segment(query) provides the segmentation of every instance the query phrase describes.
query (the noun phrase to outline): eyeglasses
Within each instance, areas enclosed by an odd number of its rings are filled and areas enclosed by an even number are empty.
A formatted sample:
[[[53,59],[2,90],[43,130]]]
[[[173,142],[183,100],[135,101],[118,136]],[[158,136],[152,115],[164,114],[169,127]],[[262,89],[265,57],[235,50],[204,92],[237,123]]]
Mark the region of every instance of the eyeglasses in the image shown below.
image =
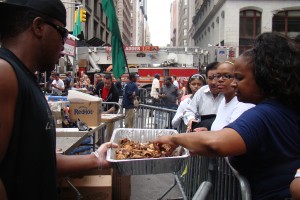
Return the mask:
[[[45,20],[44,19],[44,23],[48,24],[49,25],[58,31],[62,38],[62,41],[65,42],[67,38],[68,34],[69,34],[67,29],[61,26],[55,24],[49,21]]]
[[[222,77],[223,80],[227,80],[233,78],[234,78],[234,76],[229,74],[215,74],[214,76],[213,74],[213,79],[220,79]]]

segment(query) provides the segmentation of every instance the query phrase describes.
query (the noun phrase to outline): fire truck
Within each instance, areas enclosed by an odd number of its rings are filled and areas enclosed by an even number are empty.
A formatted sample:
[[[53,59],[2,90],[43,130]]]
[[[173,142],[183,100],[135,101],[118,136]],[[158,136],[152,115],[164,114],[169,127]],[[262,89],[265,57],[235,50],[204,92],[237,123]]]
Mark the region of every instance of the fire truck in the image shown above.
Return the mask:
[[[201,57],[203,53],[199,47],[169,47],[147,46],[125,46],[124,48],[128,65],[128,69],[126,69],[124,74],[121,78],[122,82],[126,82],[129,73],[134,72],[140,76],[138,83],[141,88],[151,89],[152,82],[155,74],[160,74],[161,78],[161,84],[163,83],[164,77],[176,75],[178,82],[182,84],[187,82],[189,76],[202,72],[201,65]],[[100,73],[112,73],[112,58],[111,47],[77,47],[78,63],[79,71],[84,71],[89,74]]]

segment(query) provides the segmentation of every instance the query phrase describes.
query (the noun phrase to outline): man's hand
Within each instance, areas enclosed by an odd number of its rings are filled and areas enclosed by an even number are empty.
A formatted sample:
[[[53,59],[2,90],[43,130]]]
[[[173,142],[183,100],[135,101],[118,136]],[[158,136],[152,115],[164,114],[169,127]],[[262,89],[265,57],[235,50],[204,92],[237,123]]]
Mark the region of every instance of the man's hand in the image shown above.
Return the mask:
[[[98,158],[98,164],[99,168],[106,168],[110,167],[110,163],[106,160],[106,156],[108,148],[117,148],[118,146],[117,144],[109,142],[105,142],[107,143],[103,143],[95,152],[92,153]]]

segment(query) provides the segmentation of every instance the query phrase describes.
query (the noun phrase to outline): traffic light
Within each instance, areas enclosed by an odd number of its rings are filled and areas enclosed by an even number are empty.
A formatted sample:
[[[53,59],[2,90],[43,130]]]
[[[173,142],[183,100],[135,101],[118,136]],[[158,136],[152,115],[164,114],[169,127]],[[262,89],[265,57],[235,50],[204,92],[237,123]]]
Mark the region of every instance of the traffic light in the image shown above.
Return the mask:
[[[82,22],[86,22],[86,15],[87,11],[82,9],[80,9],[80,21]]]

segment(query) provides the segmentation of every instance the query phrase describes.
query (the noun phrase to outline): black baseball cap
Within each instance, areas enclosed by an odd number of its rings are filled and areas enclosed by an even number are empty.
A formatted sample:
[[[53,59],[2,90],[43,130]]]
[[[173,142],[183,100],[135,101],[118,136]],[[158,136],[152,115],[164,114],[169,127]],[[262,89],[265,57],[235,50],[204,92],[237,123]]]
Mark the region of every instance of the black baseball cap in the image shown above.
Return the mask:
[[[56,19],[62,23],[66,26],[66,10],[64,4],[60,1],[62,0],[5,0],[1,2],[0,3],[0,12],[5,12],[6,8],[9,8],[20,7],[32,9],[40,13],[50,17],[54,19]]]

